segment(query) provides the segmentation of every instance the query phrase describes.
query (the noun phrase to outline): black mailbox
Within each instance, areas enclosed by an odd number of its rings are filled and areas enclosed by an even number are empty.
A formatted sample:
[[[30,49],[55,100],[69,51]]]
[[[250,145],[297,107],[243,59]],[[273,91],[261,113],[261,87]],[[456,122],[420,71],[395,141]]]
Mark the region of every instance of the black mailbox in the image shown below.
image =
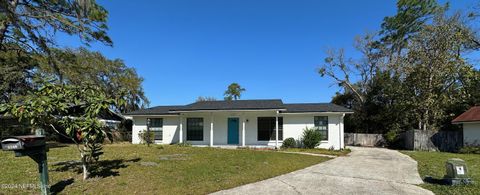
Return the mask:
[[[29,135],[25,136],[18,136],[8,137],[0,142],[3,150],[14,151],[16,157],[28,156],[34,160],[38,164],[38,168],[40,175],[40,187],[43,195],[49,194],[48,178],[47,153],[48,149],[46,146],[45,136]]]
[[[46,137],[42,136],[29,135],[27,136],[17,136],[9,137],[1,141],[1,145],[3,150],[11,150],[15,151],[20,150],[25,150],[34,149],[39,147],[43,147],[46,145],[45,138]]]

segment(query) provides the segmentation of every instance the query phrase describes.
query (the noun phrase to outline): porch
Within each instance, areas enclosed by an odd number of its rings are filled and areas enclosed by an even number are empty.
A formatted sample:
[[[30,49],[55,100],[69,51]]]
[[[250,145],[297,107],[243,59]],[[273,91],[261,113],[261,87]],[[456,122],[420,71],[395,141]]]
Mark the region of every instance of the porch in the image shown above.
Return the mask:
[[[180,113],[178,121],[178,143],[182,143],[186,142],[198,146],[203,146],[229,148],[245,147],[266,148],[279,148],[283,139],[282,127],[283,123],[279,110],[267,110],[269,111],[234,112],[236,111],[212,112],[196,112]]]

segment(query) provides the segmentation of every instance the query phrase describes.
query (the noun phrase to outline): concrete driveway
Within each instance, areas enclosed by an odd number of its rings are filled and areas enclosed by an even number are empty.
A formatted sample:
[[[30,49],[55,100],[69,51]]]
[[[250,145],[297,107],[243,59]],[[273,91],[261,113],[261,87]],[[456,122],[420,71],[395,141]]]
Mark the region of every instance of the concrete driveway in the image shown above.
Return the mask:
[[[433,194],[432,192],[419,187],[414,184],[423,183],[418,173],[416,161],[405,155],[393,150],[378,148],[369,148],[351,147],[352,151],[349,156],[341,157],[300,170],[262,181],[237,187],[232,189],[220,191],[213,194],[317,194],[421,194]]]

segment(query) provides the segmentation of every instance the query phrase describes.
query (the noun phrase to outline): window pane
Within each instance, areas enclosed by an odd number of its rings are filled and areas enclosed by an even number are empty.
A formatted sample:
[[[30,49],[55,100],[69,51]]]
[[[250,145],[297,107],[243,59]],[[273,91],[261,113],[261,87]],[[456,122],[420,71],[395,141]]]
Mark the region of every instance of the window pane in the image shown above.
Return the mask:
[[[150,118],[146,120],[149,121],[147,125],[148,130],[154,133],[154,140],[163,140],[163,118]]]
[[[322,139],[320,140],[328,140],[328,117],[326,116],[315,116],[314,119],[314,123],[316,130],[320,132],[322,136]]]
[[[258,141],[265,141],[274,140],[276,139],[275,130],[276,124],[275,117],[258,117],[257,120],[257,132],[258,138],[257,136]],[[279,140],[283,140],[283,119],[282,117],[278,117],[279,127]]]
[[[203,118],[187,118],[187,140],[190,141],[203,141]]]

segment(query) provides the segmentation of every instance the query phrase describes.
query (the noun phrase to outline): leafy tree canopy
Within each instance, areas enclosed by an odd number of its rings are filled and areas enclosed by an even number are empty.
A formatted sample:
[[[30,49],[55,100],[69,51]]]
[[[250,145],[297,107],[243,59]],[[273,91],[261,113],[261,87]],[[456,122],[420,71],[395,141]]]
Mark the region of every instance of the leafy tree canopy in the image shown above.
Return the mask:
[[[135,69],[127,66],[122,60],[118,59],[110,60],[98,52],[91,52],[84,48],[77,49],[52,49],[53,58],[57,61],[59,72],[57,72],[48,65],[48,61],[45,59],[41,62],[39,74],[50,76],[54,76],[58,78],[60,74],[63,79],[63,83],[71,84],[79,86],[90,85],[96,86],[111,98],[116,99],[123,99],[126,103],[125,105],[115,106],[116,110],[123,113],[132,111],[148,106],[149,102],[143,91],[142,85],[143,79],[136,73]]]

